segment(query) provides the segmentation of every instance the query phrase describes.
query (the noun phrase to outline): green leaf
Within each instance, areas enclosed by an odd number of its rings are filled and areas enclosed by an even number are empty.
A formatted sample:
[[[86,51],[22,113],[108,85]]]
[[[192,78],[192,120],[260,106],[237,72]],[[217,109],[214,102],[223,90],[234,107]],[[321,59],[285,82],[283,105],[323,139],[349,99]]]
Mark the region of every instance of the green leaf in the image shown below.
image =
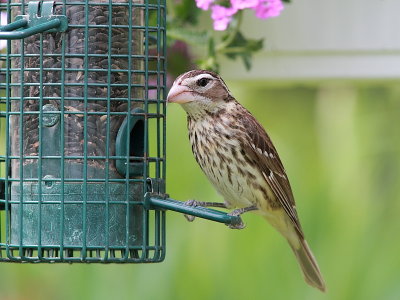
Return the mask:
[[[229,57],[236,57],[237,55],[254,53],[262,49],[263,47],[263,39],[246,39],[241,32],[237,32],[236,36],[232,40],[225,48],[220,50],[220,52],[225,54]]]
[[[201,11],[198,7],[197,9],[196,2],[193,0],[182,0],[178,1],[174,0],[169,2],[173,4],[173,7],[174,19],[177,23],[184,24],[190,24],[194,25],[198,23],[198,17]]]
[[[239,57],[243,62],[247,70],[250,70],[251,66],[252,55],[263,48],[263,39],[258,40],[254,39],[246,39],[241,32],[237,32],[235,36],[229,44],[225,48],[220,50],[220,52],[230,59],[235,59]],[[223,40],[227,41],[229,34],[225,36],[224,35]]]
[[[174,40],[180,40],[185,42],[188,44],[196,46],[203,46],[208,44],[209,42],[209,35],[207,31],[201,31],[201,32],[180,27],[176,26],[169,26],[169,28],[167,31],[167,37]]]
[[[221,51],[225,51],[229,52],[230,47],[231,48],[243,48],[244,53],[245,52],[255,52],[261,50],[263,47],[263,39],[258,39],[260,40],[254,39],[246,39],[243,34],[239,31],[238,31],[235,36],[232,40],[226,47],[226,48]],[[226,40],[229,36],[227,35],[223,37],[223,40]]]
[[[247,71],[249,71],[250,70],[252,65],[251,66],[252,56],[250,55],[241,55],[241,57]]]

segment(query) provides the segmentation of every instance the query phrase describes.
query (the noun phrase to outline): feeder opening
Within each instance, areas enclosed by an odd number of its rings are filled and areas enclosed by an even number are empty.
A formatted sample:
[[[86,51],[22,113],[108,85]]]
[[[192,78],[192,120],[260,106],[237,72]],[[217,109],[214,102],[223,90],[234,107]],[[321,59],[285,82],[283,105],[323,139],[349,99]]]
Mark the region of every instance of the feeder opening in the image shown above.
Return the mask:
[[[144,132],[144,121],[139,119],[133,127],[130,133],[130,156],[133,157],[143,157],[144,155],[144,137],[145,139]],[[131,161],[135,162],[135,159]]]

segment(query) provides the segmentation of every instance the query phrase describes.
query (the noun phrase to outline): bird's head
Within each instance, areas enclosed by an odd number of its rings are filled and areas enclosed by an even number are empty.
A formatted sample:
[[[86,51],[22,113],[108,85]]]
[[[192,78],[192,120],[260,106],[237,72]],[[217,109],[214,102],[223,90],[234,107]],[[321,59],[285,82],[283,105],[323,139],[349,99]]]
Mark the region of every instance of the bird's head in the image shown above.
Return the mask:
[[[213,113],[217,112],[225,107],[226,103],[231,101],[234,99],[231,95],[229,90],[224,82],[219,75],[213,72],[204,70],[192,70],[181,75],[177,78],[169,92],[167,99],[168,103],[177,103],[181,104],[188,114],[192,116],[198,115],[199,116],[208,113]]]

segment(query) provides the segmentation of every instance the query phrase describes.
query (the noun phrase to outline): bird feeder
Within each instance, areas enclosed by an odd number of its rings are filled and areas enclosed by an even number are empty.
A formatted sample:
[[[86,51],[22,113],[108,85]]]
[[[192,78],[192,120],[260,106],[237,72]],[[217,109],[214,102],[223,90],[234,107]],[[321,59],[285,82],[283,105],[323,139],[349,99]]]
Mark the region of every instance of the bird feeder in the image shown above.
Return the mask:
[[[0,101],[0,168],[1,200],[0,261],[23,262],[161,262],[165,256],[165,210],[169,209],[233,225],[239,219],[211,209],[191,207],[169,198],[165,191],[166,69],[166,26],[164,1],[121,0],[71,1],[24,1],[12,0],[0,6],[7,12],[8,24],[0,28],[0,39],[8,40],[6,53],[1,54],[3,80]]]

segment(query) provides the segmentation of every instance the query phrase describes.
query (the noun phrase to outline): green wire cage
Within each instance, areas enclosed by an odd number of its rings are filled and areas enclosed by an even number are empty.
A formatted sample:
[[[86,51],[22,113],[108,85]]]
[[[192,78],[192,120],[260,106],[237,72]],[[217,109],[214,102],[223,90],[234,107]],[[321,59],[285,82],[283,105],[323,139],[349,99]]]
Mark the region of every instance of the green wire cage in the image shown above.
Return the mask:
[[[23,262],[161,262],[165,256],[165,210],[169,209],[225,223],[241,222],[238,218],[214,210],[186,206],[181,202],[168,198],[165,189],[166,159],[166,9],[164,0],[147,1],[139,0],[25,1],[12,0],[0,6],[7,13],[8,25],[0,27],[0,39],[7,39],[7,47],[1,54],[2,65],[0,131],[0,168],[1,200],[0,261]]]

